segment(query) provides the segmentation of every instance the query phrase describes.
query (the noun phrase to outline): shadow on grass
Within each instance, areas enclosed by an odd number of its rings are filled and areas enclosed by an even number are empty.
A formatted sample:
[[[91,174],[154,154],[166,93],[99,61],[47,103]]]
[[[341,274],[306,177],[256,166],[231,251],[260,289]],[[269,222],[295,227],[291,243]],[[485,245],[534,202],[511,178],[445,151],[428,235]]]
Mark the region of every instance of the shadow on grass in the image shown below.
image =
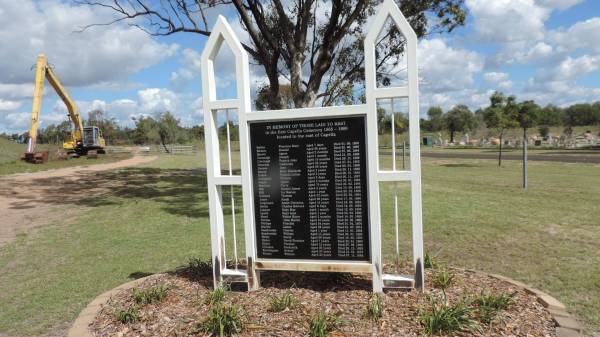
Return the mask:
[[[469,168],[482,167],[482,165],[469,163],[451,163],[447,164],[441,164],[440,166],[451,168]]]
[[[153,273],[138,271],[136,272],[134,272],[128,275],[128,278],[133,279],[138,279],[149,276],[153,275]]]
[[[161,208],[168,213],[195,218],[208,217],[208,209],[205,204],[208,199],[207,195],[206,174],[205,169],[170,169],[131,167],[115,171],[99,172],[91,174],[83,172],[67,177],[35,179],[31,181],[21,182],[8,189],[0,191],[0,196],[7,196],[15,200],[10,204],[10,208],[17,209],[29,209],[44,205],[61,205],[67,207],[96,207],[121,204],[133,201],[149,200],[159,203]],[[35,193],[35,198],[28,195],[21,197],[13,195],[19,190],[28,191]]]

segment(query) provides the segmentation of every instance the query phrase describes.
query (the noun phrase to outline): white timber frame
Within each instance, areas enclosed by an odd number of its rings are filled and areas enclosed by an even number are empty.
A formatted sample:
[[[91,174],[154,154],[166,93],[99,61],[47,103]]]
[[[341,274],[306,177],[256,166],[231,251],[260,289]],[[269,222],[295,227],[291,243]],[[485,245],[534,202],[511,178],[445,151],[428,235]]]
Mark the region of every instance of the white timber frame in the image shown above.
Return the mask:
[[[365,54],[366,104],[346,106],[262,111],[252,111],[248,55],[224,17],[219,16],[201,56],[201,61],[209,211],[214,285],[218,286],[223,281],[247,283],[249,291],[260,288],[260,270],[313,271],[371,273],[373,280],[373,292],[381,292],[383,288],[414,287],[422,290],[424,286],[420,146],[417,53],[417,36],[393,0],[384,0],[364,41]],[[251,122],[351,116],[365,116],[367,136],[367,149],[370,261],[345,261],[278,259],[257,259],[256,240],[249,126]],[[394,182],[409,181],[411,186],[412,232],[414,275],[408,276],[383,274],[380,199],[379,183],[384,182]],[[377,116],[377,99],[407,98],[409,103],[410,170],[395,170],[385,171],[380,169]],[[406,48],[408,80],[406,87],[377,87],[375,51],[377,38],[389,18],[394,22],[406,39]],[[246,260],[246,270],[239,270],[236,263],[233,268],[227,266],[225,246],[225,221],[222,196],[223,189],[236,185],[241,186]],[[228,169],[221,166],[217,118],[218,111],[225,110],[229,124],[229,108],[238,112],[241,175],[233,175],[230,160]],[[224,41],[235,56],[237,95],[235,99],[217,100],[214,67],[214,61]],[[235,234],[235,201],[232,195],[231,202],[233,230]],[[234,261],[238,260],[237,243],[234,239]],[[230,134],[227,128],[229,159],[231,160]],[[393,151],[395,157],[396,146]]]

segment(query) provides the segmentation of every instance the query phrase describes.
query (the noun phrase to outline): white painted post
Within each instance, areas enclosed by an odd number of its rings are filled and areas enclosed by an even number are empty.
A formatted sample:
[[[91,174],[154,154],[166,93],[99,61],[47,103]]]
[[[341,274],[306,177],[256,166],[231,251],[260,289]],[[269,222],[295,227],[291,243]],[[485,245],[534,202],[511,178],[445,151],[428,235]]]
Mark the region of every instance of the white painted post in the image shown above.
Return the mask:
[[[381,17],[381,9],[379,14],[378,14],[373,25],[376,29],[371,29],[364,42],[365,58],[365,86],[367,106],[367,135],[368,157],[369,201],[370,233],[373,292],[379,293],[383,291],[383,263],[381,255],[381,225],[379,181],[377,173],[379,172],[379,151],[378,132],[377,109],[377,101],[375,93],[377,84],[376,79],[376,69],[375,42],[380,29],[377,29],[383,25],[380,21],[387,19]]]
[[[226,276],[237,280],[244,279],[248,284],[249,290],[258,289],[258,275],[255,270],[255,259],[251,181],[249,138],[246,119],[246,115],[251,109],[250,82],[248,57],[246,52],[234,33],[231,27],[223,16],[219,16],[205,47],[201,60],[203,87],[203,105],[205,120],[205,126],[207,173],[207,182],[209,202],[214,277],[215,287]],[[230,271],[226,268],[225,253],[225,244],[222,197],[222,186],[242,185],[247,268],[246,272],[242,273],[236,270]],[[221,176],[216,115],[217,111],[223,109],[237,109],[238,113],[240,146],[241,176],[233,176],[230,162],[230,176]],[[213,62],[223,42],[229,46],[235,57],[237,92],[237,98],[230,100],[217,100]],[[235,217],[232,200],[233,217]],[[237,250],[236,242],[233,249]]]
[[[394,218],[395,234],[396,262],[398,268],[399,266],[400,256],[399,235],[398,200],[398,184],[395,180],[394,185]],[[391,119],[392,125],[391,124],[392,141],[392,171],[397,172],[396,155],[396,146],[395,117],[394,100],[394,96],[391,99]]]
[[[233,185],[230,185],[230,197],[232,217],[232,235],[234,254],[234,268],[237,272],[238,268],[238,257],[237,248],[236,225],[235,202],[234,193],[234,189]],[[232,166],[232,156],[231,145],[230,126],[230,122],[229,109],[225,109],[226,117],[226,129],[227,141],[228,157],[229,175],[233,177]]]
[[[370,197],[371,223],[372,231],[374,274],[373,278],[374,286],[374,291],[381,291],[378,283],[385,279],[381,277],[381,242],[379,192],[379,181],[388,181],[411,180],[411,189],[413,260],[415,271],[414,279],[415,287],[423,289],[424,280],[423,267],[423,245],[422,222],[420,147],[420,142],[418,88],[417,49],[417,38],[414,31],[393,0],[384,0],[365,39],[365,81],[369,123],[369,149],[370,173],[369,177],[371,186]],[[376,130],[376,110],[377,98],[408,97],[409,104],[410,171],[402,171],[380,172],[378,165],[378,150]],[[388,18],[392,20],[406,39],[406,45],[408,76],[408,87],[395,87],[377,88],[376,77],[376,66],[375,52],[377,39]],[[377,174],[372,173],[373,169],[377,169]]]

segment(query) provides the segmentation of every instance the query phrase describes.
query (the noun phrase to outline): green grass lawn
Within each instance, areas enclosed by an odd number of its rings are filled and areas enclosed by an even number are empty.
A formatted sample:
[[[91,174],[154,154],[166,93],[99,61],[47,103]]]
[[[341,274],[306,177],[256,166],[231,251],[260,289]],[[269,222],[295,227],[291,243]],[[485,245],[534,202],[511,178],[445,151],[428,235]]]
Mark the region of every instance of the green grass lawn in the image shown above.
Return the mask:
[[[49,162],[45,164],[31,164],[20,160],[21,155],[26,151],[26,145],[13,142],[0,137],[0,176],[17,173],[24,173],[35,172],[74,166],[85,166],[93,164],[106,163],[112,162],[130,157],[130,154],[118,154],[100,155],[98,159],[88,161],[86,157],[77,158],[66,160],[57,160],[56,154],[60,147],[59,145],[45,144],[38,145],[36,151],[49,151]]]
[[[184,156],[162,156],[158,161],[141,166],[105,173],[102,180],[114,185],[111,196],[99,200],[89,199],[77,203],[88,207],[82,214],[31,233],[0,249],[0,332],[13,336],[33,336],[46,335],[64,329],[95,296],[132,278],[173,269],[186,263],[188,256],[209,258],[210,246],[205,176],[201,169],[204,158]],[[423,199],[426,248],[448,264],[504,274],[530,284],[557,297],[587,323],[588,335],[600,336],[600,185],[600,166],[534,162],[530,163],[530,187],[526,192],[520,188],[520,162],[507,162],[499,169],[493,161],[423,159]],[[392,208],[394,184],[382,185],[384,232],[384,253],[388,262],[392,261],[394,252]],[[402,259],[408,259],[410,248],[408,189],[406,185],[399,184]],[[240,225],[242,215],[238,206],[237,218]],[[241,224],[238,239],[243,240]]]

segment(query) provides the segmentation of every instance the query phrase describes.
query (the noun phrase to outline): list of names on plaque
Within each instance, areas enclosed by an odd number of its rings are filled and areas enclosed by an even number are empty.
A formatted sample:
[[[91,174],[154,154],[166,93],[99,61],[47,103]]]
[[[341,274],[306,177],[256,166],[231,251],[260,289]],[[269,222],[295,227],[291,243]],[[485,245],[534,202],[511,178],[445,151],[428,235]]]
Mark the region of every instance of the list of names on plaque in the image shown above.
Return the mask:
[[[365,117],[345,117],[326,119],[296,120],[250,123],[257,249],[259,258],[350,260],[359,261],[369,260],[369,242],[365,129]]]

